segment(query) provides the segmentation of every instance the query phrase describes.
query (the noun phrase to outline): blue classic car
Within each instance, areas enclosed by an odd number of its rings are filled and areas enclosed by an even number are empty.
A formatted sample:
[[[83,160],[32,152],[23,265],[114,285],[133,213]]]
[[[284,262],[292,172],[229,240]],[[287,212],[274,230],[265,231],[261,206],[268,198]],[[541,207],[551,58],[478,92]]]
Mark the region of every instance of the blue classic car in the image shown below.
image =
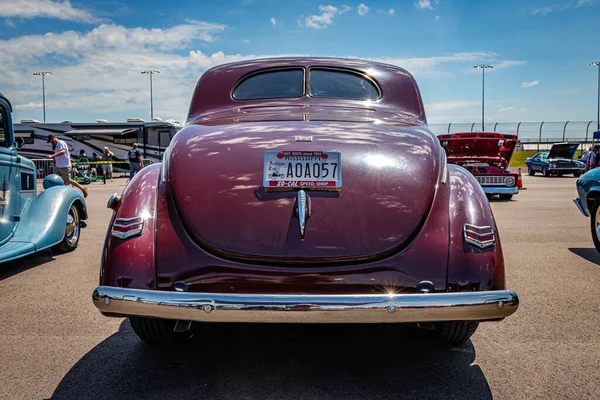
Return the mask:
[[[576,185],[578,196],[574,201],[581,213],[586,217],[590,217],[591,229],[591,234],[596,249],[600,254],[600,168],[596,168],[586,173],[577,180]]]
[[[573,159],[579,145],[578,143],[559,143],[553,145],[549,152],[540,152],[531,157],[526,160],[529,175],[532,176],[537,172],[541,172],[544,177],[555,175],[560,176],[566,174],[573,174],[574,177],[578,177],[585,172],[585,163]]]
[[[15,259],[49,248],[60,253],[71,251],[77,247],[80,235],[81,220],[87,219],[87,210],[84,198],[76,189],[64,185],[62,179],[57,175],[49,175],[44,181],[44,191],[37,194],[36,167],[32,161],[17,154],[17,150],[23,146],[23,139],[15,139],[11,117],[12,107],[7,98],[0,93],[0,256],[0,263]]]

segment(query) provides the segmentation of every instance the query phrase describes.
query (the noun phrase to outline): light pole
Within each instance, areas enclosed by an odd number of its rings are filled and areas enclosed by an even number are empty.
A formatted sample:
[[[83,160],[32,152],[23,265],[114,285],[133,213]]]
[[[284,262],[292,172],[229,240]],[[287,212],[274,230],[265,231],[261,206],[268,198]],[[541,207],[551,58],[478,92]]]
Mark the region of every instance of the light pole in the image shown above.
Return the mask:
[[[140,72],[143,74],[148,74],[150,78],[150,97],[151,115],[151,119],[153,119],[153,95],[152,78],[154,74],[158,74],[161,72],[157,70],[145,70]]]
[[[43,100],[43,118],[44,124],[46,121],[46,116],[45,95],[45,76],[53,75],[52,74],[52,72],[48,71],[41,71],[39,72],[34,72],[33,75],[42,77]]]
[[[493,65],[481,64],[477,65],[474,65],[474,68],[481,68],[482,70],[482,131],[485,131],[484,124],[484,112],[485,92],[485,69],[489,68],[493,68]]]
[[[597,62],[590,62],[589,66],[597,66],[598,68],[598,91],[597,112],[597,130],[600,131],[600,61],[595,61]]]

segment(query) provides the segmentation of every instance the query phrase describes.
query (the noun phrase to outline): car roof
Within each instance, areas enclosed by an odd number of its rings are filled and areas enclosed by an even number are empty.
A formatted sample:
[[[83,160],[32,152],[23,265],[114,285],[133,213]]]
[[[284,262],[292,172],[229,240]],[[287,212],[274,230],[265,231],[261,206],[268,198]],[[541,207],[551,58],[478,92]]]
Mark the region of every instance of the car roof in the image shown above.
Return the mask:
[[[410,73],[401,67],[369,60],[319,57],[274,57],[240,61],[221,65],[211,68],[200,77],[192,98],[187,120],[192,121],[210,114],[223,116],[223,111],[241,110],[250,107],[261,107],[311,105],[327,106],[340,105],[367,107],[373,111],[387,111],[397,114],[403,113],[407,117],[415,120],[419,124],[426,123],[425,112],[418,86]],[[273,69],[285,69],[287,68],[321,68],[340,69],[364,75],[376,82],[383,97],[374,101],[369,101],[346,99],[335,99],[313,98],[307,94],[299,98],[244,100],[235,100],[231,94],[238,83],[252,74]]]

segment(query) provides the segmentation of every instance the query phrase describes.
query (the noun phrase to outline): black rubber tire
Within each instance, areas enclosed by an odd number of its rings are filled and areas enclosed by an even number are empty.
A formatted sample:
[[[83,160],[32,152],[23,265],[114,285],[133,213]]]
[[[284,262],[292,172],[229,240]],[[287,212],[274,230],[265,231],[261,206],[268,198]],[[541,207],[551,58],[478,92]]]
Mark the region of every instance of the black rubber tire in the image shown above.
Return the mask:
[[[69,235],[69,225],[70,219],[67,220],[67,225],[64,236],[61,242],[55,245],[51,248],[54,252],[59,254],[66,253],[73,251],[77,246],[80,238],[80,234],[81,230],[80,221],[79,210],[76,204],[72,204],[69,210],[68,218],[71,217],[75,220],[71,223],[74,224],[74,235]]]
[[[187,340],[192,337],[192,332],[174,332],[176,321],[172,320],[160,319],[141,317],[128,317],[133,330],[140,339],[148,343],[158,345],[173,344]]]
[[[573,175],[576,179],[577,178],[581,176],[581,172],[579,171],[577,171],[573,173]]]
[[[528,167],[528,175],[530,176],[534,176],[535,174],[535,172],[529,164]]]
[[[600,206],[600,197],[596,197],[595,201],[591,208],[590,212],[591,232],[593,242],[598,253],[600,253],[600,241],[596,232],[596,219],[597,211]]]
[[[469,339],[475,332],[479,324],[478,322],[468,321],[447,321],[447,322],[434,323],[434,329],[433,333],[435,340],[447,345],[457,345]]]
[[[542,175],[545,177],[549,177],[550,175],[550,174],[547,169],[546,167],[542,167]]]
[[[500,194],[499,196],[501,200],[511,200],[513,196],[512,194]]]

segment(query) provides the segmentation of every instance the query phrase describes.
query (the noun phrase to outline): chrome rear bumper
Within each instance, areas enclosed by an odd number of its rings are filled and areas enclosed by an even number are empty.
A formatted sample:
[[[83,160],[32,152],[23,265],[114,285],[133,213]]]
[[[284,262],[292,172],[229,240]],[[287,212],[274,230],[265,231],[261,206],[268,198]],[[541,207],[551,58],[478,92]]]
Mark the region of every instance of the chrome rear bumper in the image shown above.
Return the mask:
[[[501,319],[509,316],[517,310],[519,303],[517,295],[510,290],[447,293],[376,295],[285,295],[198,293],[145,290],[100,286],[93,291],[93,303],[103,314],[111,316],[140,316],[190,321],[219,322],[298,323],[391,323],[469,320],[480,321]]]
[[[589,215],[582,202],[579,198],[578,198],[573,199],[573,200],[575,204],[578,208],[581,213],[586,217],[589,217]]]
[[[496,194],[518,194],[520,190],[516,187],[498,187],[486,186],[482,186],[484,193],[489,194],[495,195]]]

